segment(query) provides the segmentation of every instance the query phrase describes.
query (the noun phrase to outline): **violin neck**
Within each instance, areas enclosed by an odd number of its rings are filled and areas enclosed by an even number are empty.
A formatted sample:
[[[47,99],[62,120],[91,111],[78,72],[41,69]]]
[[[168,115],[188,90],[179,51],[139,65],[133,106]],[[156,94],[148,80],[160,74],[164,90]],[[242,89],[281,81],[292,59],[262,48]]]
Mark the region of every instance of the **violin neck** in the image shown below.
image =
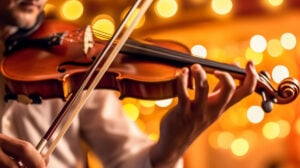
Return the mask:
[[[165,63],[171,64],[179,67],[188,66],[193,64],[196,63],[200,64],[206,71],[208,73],[213,73],[213,71],[218,70],[227,72],[231,74],[234,78],[238,79],[242,79],[244,78],[246,73],[245,70],[233,65],[222,63],[217,62],[197,57],[191,55],[187,53],[180,52],[165,48],[153,45],[151,45],[143,43],[130,39],[128,39],[128,40],[122,49],[121,52],[127,54],[138,57],[140,59],[144,59],[148,60],[151,59],[160,60],[164,62]]]

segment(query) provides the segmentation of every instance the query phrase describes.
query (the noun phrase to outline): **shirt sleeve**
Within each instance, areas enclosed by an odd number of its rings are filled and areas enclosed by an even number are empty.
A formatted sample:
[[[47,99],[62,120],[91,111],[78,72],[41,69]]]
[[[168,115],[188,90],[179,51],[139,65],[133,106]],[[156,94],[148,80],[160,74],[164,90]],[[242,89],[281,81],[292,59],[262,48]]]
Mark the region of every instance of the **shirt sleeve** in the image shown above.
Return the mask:
[[[139,129],[134,122],[129,120],[123,113],[121,104],[115,93],[109,90],[97,90],[88,101],[80,115],[80,130],[83,138],[98,157],[105,168],[112,168],[116,167],[121,168],[135,167],[144,168],[152,168],[149,156],[149,150],[154,143],[143,133]],[[182,168],[182,158],[177,164],[176,168]]]

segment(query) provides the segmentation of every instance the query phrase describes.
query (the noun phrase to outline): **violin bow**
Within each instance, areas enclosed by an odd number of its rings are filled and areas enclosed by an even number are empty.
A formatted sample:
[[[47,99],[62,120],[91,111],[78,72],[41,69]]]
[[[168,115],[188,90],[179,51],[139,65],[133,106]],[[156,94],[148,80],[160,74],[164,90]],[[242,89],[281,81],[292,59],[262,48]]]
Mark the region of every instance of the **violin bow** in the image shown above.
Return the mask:
[[[69,100],[64,107],[58,114],[52,124],[37,145],[36,148],[38,152],[43,153],[44,148],[48,143],[54,132],[58,126],[61,122],[63,117],[68,113],[70,113],[66,121],[60,131],[56,137],[50,145],[44,156],[47,157],[53,152],[61,138],[62,138],[72,123],[74,119],[80,111],[95,88],[121,49],[133,31],[134,28],[151,5],[153,0],[145,0],[142,5],[142,0],[137,0],[128,12],[126,16],[122,21],[120,25],[105,47],[101,54],[97,58],[87,74],[86,77],[81,86],[75,94],[72,94]],[[96,77],[91,81],[91,77],[95,72],[98,66],[103,58],[107,58],[97,73]],[[127,28],[124,27],[130,18],[134,18]],[[112,50],[110,50],[113,45],[119,36],[119,40]],[[91,82],[86,90],[85,94],[81,97],[84,90],[89,82]],[[139,10],[137,15],[133,16],[134,12],[139,6]]]

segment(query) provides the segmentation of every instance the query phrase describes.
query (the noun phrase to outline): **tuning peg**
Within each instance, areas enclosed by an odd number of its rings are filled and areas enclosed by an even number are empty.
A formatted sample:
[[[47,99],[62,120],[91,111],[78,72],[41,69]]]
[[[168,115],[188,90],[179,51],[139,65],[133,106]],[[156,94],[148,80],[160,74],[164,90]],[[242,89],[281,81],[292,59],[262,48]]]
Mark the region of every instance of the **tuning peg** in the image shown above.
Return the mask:
[[[262,101],[261,105],[264,111],[267,113],[271,112],[273,108],[273,102],[270,100],[266,98],[266,95],[264,91],[261,91]]]
[[[262,70],[264,71],[260,71],[260,74],[264,76],[266,79],[270,80],[271,78],[270,74],[266,71]]]

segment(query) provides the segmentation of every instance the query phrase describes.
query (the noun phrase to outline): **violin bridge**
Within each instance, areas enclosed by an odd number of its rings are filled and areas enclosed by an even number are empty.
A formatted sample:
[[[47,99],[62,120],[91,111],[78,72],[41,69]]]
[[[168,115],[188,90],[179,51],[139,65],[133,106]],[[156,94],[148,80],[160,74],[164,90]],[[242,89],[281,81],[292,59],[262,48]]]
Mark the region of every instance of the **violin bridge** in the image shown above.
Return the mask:
[[[86,55],[87,55],[89,51],[93,48],[93,42],[94,44],[93,38],[91,26],[87,26],[84,32],[83,46],[83,50]]]

